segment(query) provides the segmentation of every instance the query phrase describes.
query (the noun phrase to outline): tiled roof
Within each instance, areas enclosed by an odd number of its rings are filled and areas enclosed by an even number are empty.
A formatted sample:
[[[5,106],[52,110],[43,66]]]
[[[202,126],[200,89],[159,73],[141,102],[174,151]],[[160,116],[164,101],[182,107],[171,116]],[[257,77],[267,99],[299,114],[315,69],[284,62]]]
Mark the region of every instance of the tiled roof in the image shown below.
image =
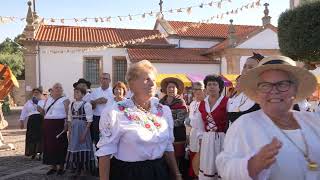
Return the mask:
[[[159,34],[159,30],[123,29],[114,28],[92,27],[65,26],[51,25],[41,25],[36,33],[35,40],[41,41],[52,42],[61,42],[84,43],[117,43],[153,35]],[[147,40],[142,44],[168,44],[166,40],[163,37],[162,39]]]
[[[198,27],[193,27],[191,26],[194,22],[171,21],[170,21],[167,21],[176,33],[176,35],[184,37],[189,37],[210,38],[227,38],[228,36],[228,29],[229,25],[227,24],[219,24],[207,23],[203,23]],[[249,32],[251,32],[260,27],[260,26],[239,25],[234,25],[236,32],[237,35],[245,34]],[[185,31],[181,31],[181,29],[186,26],[190,27]]]
[[[128,48],[128,52],[129,58],[132,62],[135,62],[146,59],[152,62],[163,63],[201,63],[199,64],[211,63],[215,64],[220,62],[213,60],[206,56],[200,55],[209,49],[206,48],[204,49],[180,48],[156,49],[138,49]]]
[[[255,30],[238,35],[237,39],[234,45],[238,45],[257,34],[261,32],[267,28],[271,29],[272,31],[277,32],[277,27],[274,26],[270,24],[263,27],[257,27]],[[229,39],[225,39],[225,40],[213,46],[207,50],[204,54],[207,54],[221,51],[227,48],[229,44]]]

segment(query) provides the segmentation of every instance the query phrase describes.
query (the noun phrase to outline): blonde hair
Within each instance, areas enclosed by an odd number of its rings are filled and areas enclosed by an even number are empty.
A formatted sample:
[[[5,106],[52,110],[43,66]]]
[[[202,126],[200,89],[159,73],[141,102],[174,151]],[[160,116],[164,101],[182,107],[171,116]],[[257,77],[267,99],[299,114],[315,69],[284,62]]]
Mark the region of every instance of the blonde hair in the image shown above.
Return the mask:
[[[155,74],[156,76],[157,72],[156,68],[152,65],[150,61],[146,60],[143,60],[136,63],[134,63],[130,65],[128,70],[126,74],[126,80],[129,84],[129,82],[137,79],[141,73],[142,72],[151,72]]]

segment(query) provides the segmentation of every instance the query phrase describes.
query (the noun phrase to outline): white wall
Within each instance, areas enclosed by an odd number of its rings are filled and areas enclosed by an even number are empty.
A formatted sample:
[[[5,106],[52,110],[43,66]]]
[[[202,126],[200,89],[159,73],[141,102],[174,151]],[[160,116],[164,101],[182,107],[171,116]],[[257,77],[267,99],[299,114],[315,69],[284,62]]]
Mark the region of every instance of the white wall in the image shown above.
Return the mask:
[[[227,74],[227,64],[226,59],[227,58],[223,57],[221,59],[221,74]]]
[[[104,72],[110,73],[112,76],[112,56],[127,56],[126,52],[124,48],[115,48],[98,51],[90,52],[63,53],[57,53],[55,54],[51,53],[47,53],[51,50],[65,50],[67,49],[72,50],[80,48],[66,47],[42,46],[40,48],[40,84],[45,89],[50,88],[54,83],[59,82],[63,85],[64,90],[65,94],[69,97],[73,97],[73,83],[77,81],[78,79],[83,77],[83,67],[84,57],[102,57],[103,63],[102,67]]]
[[[219,41],[213,41],[215,40],[209,41],[194,40],[184,39],[172,38],[166,38],[169,43],[172,44],[176,44],[178,48],[180,43],[180,48],[209,48],[219,43]],[[180,42],[178,41],[180,40]]]
[[[158,73],[171,74],[180,73],[185,74],[190,73],[197,74],[206,75],[214,73],[216,74],[220,74],[220,64],[176,64],[168,63],[170,64],[158,63],[153,63],[153,65],[157,68],[158,72]]]
[[[236,48],[240,48],[257,49],[279,49],[278,38],[277,33],[273,31],[270,29],[265,29],[265,30],[257,34],[241,44],[236,47]]]

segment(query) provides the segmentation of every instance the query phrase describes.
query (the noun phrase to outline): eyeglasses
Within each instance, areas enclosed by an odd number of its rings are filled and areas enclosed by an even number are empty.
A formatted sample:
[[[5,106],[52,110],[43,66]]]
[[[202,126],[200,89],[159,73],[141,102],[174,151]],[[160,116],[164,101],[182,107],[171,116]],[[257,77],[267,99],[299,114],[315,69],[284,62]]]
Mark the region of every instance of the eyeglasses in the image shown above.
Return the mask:
[[[294,84],[294,82],[290,80],[282,80],[284,81],[280,81],[275,83],[266,82],[262,82],[258,83],[257,87],[260,92],[264,93],[268,93],[272,91],[273,87],[275,87],[277,91],[281,92],[285,92],[289,90],[292,84]]]

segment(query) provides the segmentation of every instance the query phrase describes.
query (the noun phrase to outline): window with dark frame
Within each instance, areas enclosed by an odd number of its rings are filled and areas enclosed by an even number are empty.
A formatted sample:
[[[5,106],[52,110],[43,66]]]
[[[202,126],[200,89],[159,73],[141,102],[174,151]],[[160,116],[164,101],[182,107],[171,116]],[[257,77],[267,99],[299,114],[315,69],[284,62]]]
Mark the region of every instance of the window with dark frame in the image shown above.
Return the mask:
[[[117,82],[118,81],[127,82],[125,81],[125,77],[127,70],[127,61],[125,57],[114,57],[113,60],[113,76],[112,74],[113,80],[113,84]]]
[[[93,87],[95,85],[99,85],[100,79],[99,79],[101,72],[101,58],[99,57],[85,57],[84,62],[84,78],[92,83]]]

